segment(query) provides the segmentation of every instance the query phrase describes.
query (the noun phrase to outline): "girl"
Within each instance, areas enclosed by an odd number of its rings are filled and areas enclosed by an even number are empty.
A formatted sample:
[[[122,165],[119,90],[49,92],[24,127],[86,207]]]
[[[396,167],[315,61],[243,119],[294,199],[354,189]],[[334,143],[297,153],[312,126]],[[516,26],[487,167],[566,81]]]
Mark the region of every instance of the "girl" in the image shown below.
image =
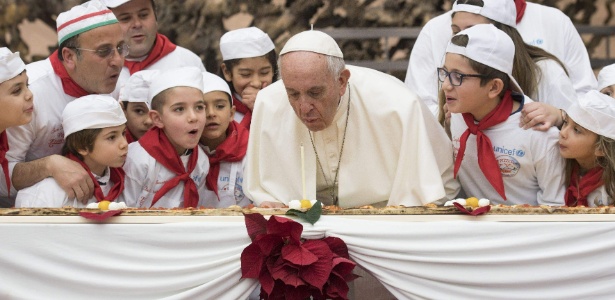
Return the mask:
[[[251,27],[229,31],[221,37],[220,45],[223,61],[221,65],[221,74],[228,83],[233,95],[233,104],[236,108],[234,119],[249,130],[251,119],[251,113],[253,109],[257,93],[263,88],[272,83],[275,76],[275,67],[277,58],[273,42],[266,33],[255,27]]]
[[[5,130],[10,127],[27,124],[31,121],[34,107],[33,104],[33,96],[28,87],[28,77],[25,70],[25,64],[21,59],[18,52],[12,53],[8,48],[4,47],[0,49],[0,105],[3,111],[0,115],[0,164],[2,171],[0,175],[0,190],[3,196],[10,196],[10,187],[11,187],[8,163],[6,157],[6,153],[9,149],[8,138]],[[0,203],[0,207],[11,207],[12,203]]]
[[[566,160],[566,187],[565,202],[567,206],[601,206],[614,204],[615,186],[615,100],[597,91],[590,91],[579,99],[578,103],[574,104],[566,110],[559,140],[560,153]]]
[[[615,98],[615,64],[611,64],[602,68],[598,75],[598,90],[602,93]]]
[[[67,194],[56,182],[54,178],[47,178],[30,187],[20,190],[17,195],[15,207],[61,207],[65,206],[80,207],[85,207],[90,203],[95,203],[105,200],[114,202],[122,192],[124,187],[124,172],[122,168],[126,158],[128,148],[128,144],[124,136],[126,119],[119,103],[109,95],[88,95],[74,100],[67,105],[62,114],[65,143],[62,150],[62,154],[82,165],[89,172],[95,187],[94,197],[83,203],[75,199],[69,199]]]

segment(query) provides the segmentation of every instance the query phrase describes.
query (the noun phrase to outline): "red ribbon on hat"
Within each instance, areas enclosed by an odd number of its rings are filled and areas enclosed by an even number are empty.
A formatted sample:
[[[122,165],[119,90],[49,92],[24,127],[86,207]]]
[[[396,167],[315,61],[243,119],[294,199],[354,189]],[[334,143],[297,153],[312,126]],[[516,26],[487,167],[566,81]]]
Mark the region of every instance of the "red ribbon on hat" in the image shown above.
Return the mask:
[[[195,169],[198,158],[198,144],[194,149],[188,160],[187,170],[185,170],[183,163],[180,157],[166,135],[163,130],[158,127],[153,127],[143,135],[138,141],[143,148],[159,163],[169,170],[175,173],[176,177],[166,182],[155,194],[151,206],[155,205],[159,199],[169,191],[178,185],[182,180],[184,183],[184,207],[197,207],[199,199],[199,197],[196,185],[190,175]]]
[[[236,111],[240,113],[244,114],[242,121],[240,123],[243,127],[249,130],[250,129],[252,112],[245,104],[236,98],[235,94],[233,94],[233,104],[236,108]]]
[[[589,206],[587,196],[592,192],[604,184],[602,177],[604,169],[599,166],[591,169],[579,180],[578,170],[579,166],[575,164],[571,171],[570,182],[565,194],[565,202],[566,206]]]
[[[176,49],[176,45],[171,42],[167,37],[159,33],[157,33],[155,42],[150,52],[146,58],[142,61],[133,61],[125,60],[124,65],[128,68],[131,75],[146,68],[164,57]]]
[[[456,178],[459,169],[464,156],[467,140],[470,134],[476,134],[478,161],[480,168],[487,179],[503,199],[506,200],[504,186],[499,164],[495,156],[491,142],[488,136],[483,133],[482,131],[507,120],[512,111],[513,101],[510,89],[505,94],[500,103],[486,116],[482,120],[475,124],[472,114],[468,113],[462,113],[463,117],[468,129],[464,132],[460,138],[460,147],[456,159],[454,167],[454,177]]]
[[[6,154],[9,149],[8,138],[5,130],[0,135],[0,164],[2,167],[5,178],[5,180],[7,187],[8,196],[10,197],[11,184],[9,170],[8,161],[6,157]]]
[[[525,0],[515,0],[516,12],[517,12],[516,17],[516,23],[518,24],[522,19],[523,18],[526,7],[527,4]]]
[[[110,172],[110,181],[113,182],[113,186],[107,195],[104,195],[100,186],[100,185],[93,175],[89,167],[80,159],[76,156],[71,153],[67,153],[66,157],[78,163],[87,171],[95,186],[94,195],[98,202],[105,200],[110,201],[114,201],[121,194],[124,189],[124,185],[125,173],[122,168],[109,168]]]
[[[64,93],[73,97],[79,98],[91,94],[76,83],[69,75],[61,61],[59,59],[57,54],[58,50],[55,50],[49,57],[52,67],[55,73],[61,80],[62,85]]]
[[[219,199],[217,183],[220,169],[220,164],[222,161],[235,162],[242,160],[246,154],[249,134],[248,130],[235,121],[231,121],[227,130],[227,137],[216,149],[215,153],[209,156],[210,169],[206,177],[206,184],[209,189],[215,192]]]

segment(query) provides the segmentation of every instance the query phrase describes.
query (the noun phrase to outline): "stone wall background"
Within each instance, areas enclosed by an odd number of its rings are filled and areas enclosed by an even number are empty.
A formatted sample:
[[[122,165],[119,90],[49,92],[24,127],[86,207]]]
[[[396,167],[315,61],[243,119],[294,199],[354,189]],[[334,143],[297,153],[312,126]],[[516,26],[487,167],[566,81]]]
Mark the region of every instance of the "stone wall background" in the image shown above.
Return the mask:
[[[278,52],[289,37],[298,32],[308,29],[311,23],[316,28],[339,27],[406,27],[421,26],[431,18],[450,9],[452,1],[442,0],[256,0],[250,1],[226,0],[156,0],[159,30],[177,44],[192,50],[201,57],[209,71],[216,72],[221,58],[218,48],[219,39],[224,32],[241,27],[256,26],[267,32],[276,44]],[[0,46],[6,46],[15,51],[19,51],[26,62],[44,59],[57,46],[55,19],[59,13],[85,1],[77,0],[0,0]],[[615,0],[539,0],[534,2],[557,7],[567,14],[575,24],[614,25],[613,11],[615,7]],[[343,41],[340,44],[348,60],[377,60],[387,57],[379,40]],[[413,40],[399,39],[390,49],[390,56],[396,59],[408,59]],[[591,56],[601,56],[606,45],[603,38],[583,36]]]

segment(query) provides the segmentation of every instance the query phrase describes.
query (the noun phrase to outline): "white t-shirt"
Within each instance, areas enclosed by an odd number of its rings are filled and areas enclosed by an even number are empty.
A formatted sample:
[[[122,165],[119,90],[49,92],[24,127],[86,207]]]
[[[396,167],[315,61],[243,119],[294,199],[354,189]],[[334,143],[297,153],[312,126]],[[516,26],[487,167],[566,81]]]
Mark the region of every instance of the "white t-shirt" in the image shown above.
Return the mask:
[[[244,179],[243,172],[245,165],[245,157],[241,161],[233,162],[228,162],[222,161],[220,164],[220,169],[217,183],[218,191],[218,197],[212,190],[207,190],[207,193],[202,198],[204,207],[219,208],[223,208],[235,205],[245,207],[253,202],[243,193],[243,185]],[[204,151],[206,152],[209,150],[205,147]]]
[[[582,40],[576,29],[568,17],[557,9],[533,3],[527,1],[527,6],[523,17],[517,28],[526,43],[543,48],[557,57],[564,63],[569,74],[569,81],[560,85],[572,84],[578,96],[597,87],[597,82],[590,64],[589,56]],[[410,56],[409,65],[406,75],[405,82],[424,102],[430,109],[434,115],[438,115],[438,99],[439,83],[435,69],[443,65],[446,47],[452,36],[451,25],[452,10],[428,21],[421,31],[414,45]],[[542,101],[546,99],[535,98]],[[565,90],[560,93],[567,93]],[[557,78],[561,78],[558,73]]]
[[[54,178],[47,178],[34,185],[19,191],[16,198],[15,207],[53,207],[58,208],[66,206],[69,206],[77,208],[85,208],[88,204],[97,202],[95,195],[84,204],[75,199],[69,201],[68,196],[65,192],[57,183]],[[104,175],[100,177],[94,174],[95,179],[99,182],[102,191],[104,195],[108,194],[114,183],[110,181],[110,170],[107,168]]]
[[[169,170],[156,161],[141,145],[139,142],[129,144],[128,153],[124,169],[126,173],[125,184],[125,188],[120,198],[120,202],[125,202],[128,207],[150,208],[155,194],[166,182],[176,177],[175,173]],[[201,200],[206,191],[206,178],[209,168],[209,161],[205,153],[198,146],[198,157],[196,167],[190,175],[195,184]],[[163,195],[153,207],[164,208],[184,208],[183,194],[184,190],[184,183],[182,180],[178,185]],[[190,155],[182,155],[181,159],[186,169]],[[200,200],[198,206],[203,206]]]
[[[494,204],[512,205],[517,204],[544,205],[564,206],[564,161],[558,151],[559,131],[554,126],[545,132],[532,130],[524,130],[519,127],[520,110],[511,115],[506,121],[491,127],[482,132],[490,138],[493,147],[495,156],[499,163],[507,199],[506,201],[496,192],[481,170],[478,163],[476,135],[470,134],[466,144],[465,154],[458,173],[458,178],[464,191],[468,197],[487,198]],[[456,158],[460,145],[460,137],[466,131],[467,127],[461,114],[451,114],[451,132],[454,150],[454,155]],[[525,103],[532,102],[529,98],[525,97]]]

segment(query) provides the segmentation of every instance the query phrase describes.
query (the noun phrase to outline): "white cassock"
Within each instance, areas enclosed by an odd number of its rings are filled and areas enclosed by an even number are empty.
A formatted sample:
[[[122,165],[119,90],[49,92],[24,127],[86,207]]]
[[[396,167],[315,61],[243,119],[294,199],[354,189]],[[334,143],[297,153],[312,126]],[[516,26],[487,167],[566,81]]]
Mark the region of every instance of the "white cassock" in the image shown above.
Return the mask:
[[[344,144],[339,171],[339,207],[351,207],[372,204],[388,200],[388,205],[400,205],[413,206],[455,197],[460,185],[453,178],[453,165],[452,144],[441,127],[427,108],[402,82],[391,76],[371,69],[347,66],[350,71],[349,87],[342,98],[333,122],[328,128],[313,134],[315,144],[328,184],[332,184],[342,142]],[[306,193],[307,199],[316,199],[317,184],[320,190],[326,187],[312,145],[308,129],[295,114],[290,104],[282,81],[280,80],[259,92],[252,120],[248,149],[244,189],[246,194],[258,206],[264,201],[279,201],[287,204],[291,199],[302,199],[302,182],[300,145],[304,144],[305,154]],[[350,108],[347,135],[344,141],[347,108],[350,101]]]

